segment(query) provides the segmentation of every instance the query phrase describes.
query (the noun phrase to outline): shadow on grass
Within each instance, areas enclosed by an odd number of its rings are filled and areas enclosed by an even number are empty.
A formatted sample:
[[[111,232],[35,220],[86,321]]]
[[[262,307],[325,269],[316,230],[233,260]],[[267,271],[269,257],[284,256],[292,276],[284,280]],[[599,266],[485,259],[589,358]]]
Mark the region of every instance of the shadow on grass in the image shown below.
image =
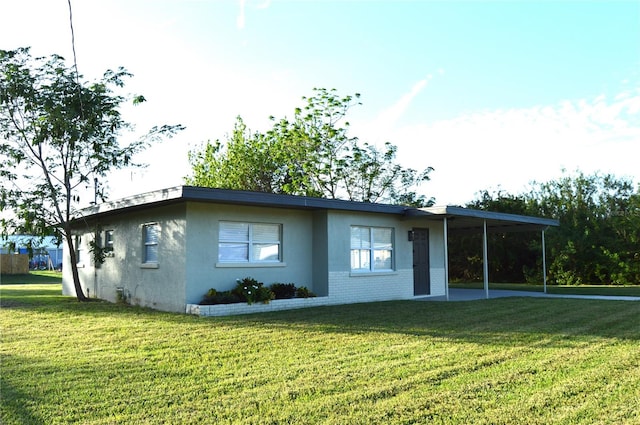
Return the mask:
[[[46,424],[45,420],[33,414],[27,406],[38,402],[33,399],[33,391],[27,393],[16,387],[9,381],[3,373],[0,377],[0,385],[2,396],[2,402],[0,406],[0,423],[7,424]],[[0,357],[3,364],[9,360],[10,356],[4,355]]]
[[[0,275],[0,284],[4,285],[9,284],[62,284],[62,275],[58,272],[33,272],[28,274],[12,275]]]
[[[569,299],[505,298],[451,303],[431,303],[415,301],[394,301],[319,307],[239,316],[204,318],[177,313],[167,313],[145,308],[101,301],[88,303],[78,302],[74,297],[60,296],[60,286],[28,287],[1,286],[1,306],[8,309],[32,309],[58,315],[87,316],[95,318],[119,315],[129,320],[160,321],[186,325],[196,322],[242,327],[300,328],[305,331],[340,333],[389,333],[463,340],[473,342],[511,345],[514,339],[536,341],[545,339],[564,347],[566,341],[577,338],[589,337],[614,338],[628,340],[640,340],[640,302]]]
[[[366,332],[399,333],[410,335],[463,340],[473,342],[511,345],[514,339],[538,341],[542,338],[553,341],[554,345],[564,346],[571,339],[587,337],[612,338],[627,340],[640,340],[640,303],[630,302],[554,299],[505,298],[452,303],[426,303],[410,301],[385,302],[339,306],[319,307],[311,309],[277,312],[257,316],[245,316],[235,319],[241,322],[248,322],[287,327],[298,326],[331,332],[359,333]]]

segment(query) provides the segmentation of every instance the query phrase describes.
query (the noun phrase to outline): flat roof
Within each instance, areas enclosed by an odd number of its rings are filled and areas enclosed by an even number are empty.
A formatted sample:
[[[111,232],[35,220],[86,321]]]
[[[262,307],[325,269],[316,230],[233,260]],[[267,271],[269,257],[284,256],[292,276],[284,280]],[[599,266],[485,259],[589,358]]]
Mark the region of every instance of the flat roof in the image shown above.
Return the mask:
[[[549,226],[559,226],[559,221],[552,219],[469,209],[457,206],[438,206],[422,208],[385,204],[361,202],[303,196],[188,186],[176,186],[99,204],[81,210],[82,218],[74,221],[96,218],[157,206],[191,201],[212,203],[313,210],[338,210],[399,215],[408,218],[418,218],[430,220],[443,220],[446,216],[449,228],[456,230],[469,230],[481,228],[487,223],[488,230],[497,232],[508,231],[525,231],[543,229]]]
[[[446,217],[447,219],[448,228],[454,231],[465,231],[474,232],[484,227],[485,221],[487,226],[487,231],[498,233],[503,232],[526,231],[531,231],[542,230],[551,226],[555,227],[559,225],[559,221],[555,219],[489,211],[472,209],[456,206],[433,206],[435,207],[418,208],[406,213],[411,216],[424,217],[427,219],[440,220]]]

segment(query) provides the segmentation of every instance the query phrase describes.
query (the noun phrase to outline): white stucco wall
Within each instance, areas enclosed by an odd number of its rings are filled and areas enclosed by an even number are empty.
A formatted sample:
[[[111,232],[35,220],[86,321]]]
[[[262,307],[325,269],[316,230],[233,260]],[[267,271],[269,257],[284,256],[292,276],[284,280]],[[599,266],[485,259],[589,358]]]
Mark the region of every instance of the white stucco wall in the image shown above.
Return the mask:
[[[406,255],[411,252],[411,243],[401,236],[406,235],[405,226],[399,221],[399,217],[391,215],[337,211],[330,211],[328,215],[329,253],[329,297],[331,302],[344,303],[399,299],[405,299],[413,296],[413,276],[412,259]],[[364,226],[389,227],[394,229],[394,239],[393,248],[394,268],[393,272],[371,273],[352,273],[350,261],[350,237],[351,229],[353,225]]]
[[[407,240],[407,232],[414,228],[428,228],[430,241],[430,263],[431,295],[445,295],[443,222],[417,219],[406,220],[396,215],[326,210],[316,211],[192,202],[186,202],[171,206],[154,207],[112,216],[99,223],[103,236],[105,230],[113,230],[114,251],[99,268],[95,268],[90,258],[89,241],[93,240],[95,225],[83,231],[82,245],[83,259],[79,269],[82,286],[93,296],[116,302],[118,288],[122,288],[130,303],[168,311],[184,312],[186,304],[198,304],[209,289],[214,288],[220,291],[232,289],[239,278],[252,277],[269,285],[275,282],[290,283],[308,288],[326,298],[327,304],[336,304],[413,298],[413,242]],[[219,221],[236,221],[252,223],[277,223],[282,225],[282,263],[268,264],[231,264],[218,262]],[[350,269],[350,231],[352,225],[386,227],[394,228],[394,271],[380,273],[353,273]],[[145,223],[158,223],[160,230],[157,267],[142,264],[144,246],[142,228]],[[68,255],[65,251],[63,273],[63,293],[75,296]]]
[[[198,303],[211,287],[219,291],[234,289],[237,279],[251,277],[268,285],[276,282],[283,283],[293,283],[297,286],[305,286],[314,291],[313,264],[313,213],[309,211],[274,208],[197,203],[191,202],[187,208],[187,238],[189,246],[186,262],[186,277],[188,284],[186,291],[187,303]],[[240,263],[232,264],[218,262],[219,221],[234,221],[252,223],[273,223],[282,225],[282,262],[259,264]]]
[[[144,306],[167,311],[184,311],[185,301],[185,209],[183,205],[166,207],[152,208],[139,212],[116,216],[100,222],[102,236],[105,230],[113,230],[114,251],[112,256],[108,256],[103,264],[96,268],[89,259],[88,242],[94,238],[94,226],[82,239],[82,245],[86,248],[84,257],[88,261],[83,261],[79,269],[83,288],[89,288],[89,295],[114,302],[117,298],[117,288],[122,288],[127,299],[131,304]],[[156,222],[159,226],[158,261],[157,265],[143,264],[144,241],[143,236],[143,225]],[[63,294],[75,295],[72,280],[68,253],[65,252],[65,264],[63,268]]]
[[[93,278],[94,274],[93,262],[90,258],[89,243],[93,238],[93,232],[89,229],[80,229],[74,233],[74,244],[77,239],[76,236],[80,236],[80,243],[78,249],[80,252],[80,258],[78,264],[78,272],[81,284],[85,294],[91,297],[96,297],[96,292]],[[75,296],[76,292],[73,282],[69,252],[65,243],[63,247],[63,260],[62,281],[63,287],[62,289],[63,295]]]

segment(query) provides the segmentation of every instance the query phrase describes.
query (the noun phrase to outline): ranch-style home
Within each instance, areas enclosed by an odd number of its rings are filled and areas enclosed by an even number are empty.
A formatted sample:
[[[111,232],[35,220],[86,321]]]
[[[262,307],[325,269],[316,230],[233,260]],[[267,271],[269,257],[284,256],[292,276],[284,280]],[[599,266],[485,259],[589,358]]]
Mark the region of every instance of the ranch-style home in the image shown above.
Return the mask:
[[[197,305],[210,287],[220,291],[232,289],[239,278],[252,277],[267,285],[276,282],[305,286],[317,295],[309,305],[340,304],[448,295],[447,232],[473,230],[482,232],[541,231],[558,224],[558,220],[475,210],[451,206],[422,208],[285,195],[184,186],[179,186],[93,206],[82,211],[84,215],[72,222],[81,284],[88,296],[113,301],[123,298],[133,304],[174,312],[200,312]],[[70,254],[64,251],[63,294],[75,295],[70,266]],[[96,244],[104,254],[103,262],[94,260]],[[290,304],[282,304],[281,308],[295,308]]]

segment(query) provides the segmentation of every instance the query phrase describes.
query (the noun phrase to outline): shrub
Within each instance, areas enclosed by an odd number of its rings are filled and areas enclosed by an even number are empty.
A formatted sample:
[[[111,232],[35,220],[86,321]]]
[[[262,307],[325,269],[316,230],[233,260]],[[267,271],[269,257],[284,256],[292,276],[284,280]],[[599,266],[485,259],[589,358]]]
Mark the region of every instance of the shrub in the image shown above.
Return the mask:
[[[263,283],[253,278],[247,277],[243,279],[238,279],[236,287],[233,291],[233,293],[239,296],[249,304],[253,304],[255,302],[269,303],[270,300],[274,298],[274,293],[268,288],[263,286]]]
[[[296,297],[301,298],[305,298],[316,297],[316,295],[307,288],[308,287],[302,286],[296,289]]]
[[[295,297],[296,293],[296,286],[292,283],[284,284],[286,283],[273,283],[270,287],[271,291],[275,294],[275,299],[290,299]]]
[[[237,279],[235,289],[228,291],[218,291],[212,287],[205,295],[200,303],[202,305],[227,304],[245,302],[252,304],[257,302],[268,303],[273,299],[309,298],[317,296],[305,286],[297,287],[292,283],[274,283],[269,287],[265,287],[264,284],[251,277],[247,277],[243,279]]]
[[[202,305],[228,304],[237,303],[245,301],[231,291],[217,291],[212,288],[205,295],[200,303]]]

